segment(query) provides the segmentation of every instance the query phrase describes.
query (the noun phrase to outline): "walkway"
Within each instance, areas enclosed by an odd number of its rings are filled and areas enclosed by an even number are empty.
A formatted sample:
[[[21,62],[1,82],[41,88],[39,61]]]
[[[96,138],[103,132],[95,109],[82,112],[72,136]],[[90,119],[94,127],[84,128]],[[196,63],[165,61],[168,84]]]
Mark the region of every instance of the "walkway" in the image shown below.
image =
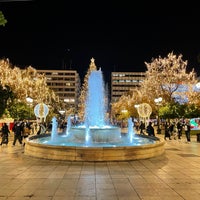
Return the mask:
[[[130,200],[200,200],[200,143],[196,142],[196,137],[192,137],[192,140],[190,144],[185,143],[185,139],[183,136],[182,141],[175,140],[167,141],[166,142],[164,155],[154,158],[142,160],[125,162],[79,162],[53,161],[34,158],[25,156],[23,152],[24,148],[17,143],[13,148],[11,141],[7,146],[0,147],[0,200],[6,199],[11,200],[22,200],[26,199],[37,200]],[[160,138],[164,135],[158,135]]]

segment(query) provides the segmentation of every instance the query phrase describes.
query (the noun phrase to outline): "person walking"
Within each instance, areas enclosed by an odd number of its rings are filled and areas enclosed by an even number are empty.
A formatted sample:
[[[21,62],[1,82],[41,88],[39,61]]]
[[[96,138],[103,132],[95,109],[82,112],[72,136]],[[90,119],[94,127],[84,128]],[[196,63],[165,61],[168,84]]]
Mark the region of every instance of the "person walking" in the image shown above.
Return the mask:
[[[21,122],[20,123],[19,121],[15,123],[12,130],[14,133],[13,147],[14,146],[15,146],[17,139],[18,141],[22,146],[22,140],[23,128]]]
[[[10,131],[7,124],[5,123],[4,122],[1,130],[2,134],[1,133],[2,140],[0,145],[5,144],[7,145],[8,143],[8,138]]]
[[[24,121],[24,123],[23,121],[21,125],[22,127],[22,134],[21,137],[22,135],[21,139],[24,146],[25,144],[26,138],[30,135],[31,131],[31,127],[29,122],[28,121]]]

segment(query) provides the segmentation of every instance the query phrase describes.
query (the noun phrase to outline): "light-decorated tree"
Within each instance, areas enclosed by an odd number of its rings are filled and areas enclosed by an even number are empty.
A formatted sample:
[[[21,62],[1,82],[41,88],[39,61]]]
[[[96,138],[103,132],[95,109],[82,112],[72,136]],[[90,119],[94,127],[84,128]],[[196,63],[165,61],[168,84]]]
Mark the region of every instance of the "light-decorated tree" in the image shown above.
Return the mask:
[[[46,82],[46,78],[44,74],[41,74],[37,73],[37,70],[30,66],[23,70],[16,66],[12,66],[9,61],[8,59],[4,60],[0,60],[0,83],[3,87],[8,86],[9,86],[16,96],[18,100],[23,101],[21,102],[26,102],[26,97],[30,97],[33,98],[36,103],[41,103],[41,102],[45,103],[50,104],[52,100],[57,100],[58,97],[57,97],[53,91],[49,89]]]
[[[12,66],[8,59],[3,59],[1,60],[0,61],[0,84],[5,94],[6,94],[6,90],[11,90],[13,94],[12,97],[13,95],[12,101],[22,102],[26,104],[26,97],[30,97],[34,100],[34,104],[40,103],[42,102],[46,104],[55,106],[55,102],[59,102],[59,99],[51,89],[47,86],[46,79],[45,75],[37,73],[37,70],[30,66],[28,68],[24,69],[23,70],[16,66]],[[7,101],[6,106],[9,102],[12,103],[9,99],[7,99]]]
[[[112,116],[111,116],[113,120],[116,119],[118,120],[127,119],[133,115],[134,111],[134,105],[133,107],[134,103],[132,98],[133,97],[129,94],[125,95],[122,95],[117,102],[112,103]]]
[[[142,83],[141,84],[141,93],[147,95],[149,99],[153,102],[154,99],[160,97],[163,99],[162,104],[173,103],[171,102],[182,100],[192,91],[192,87],[197,83],[197,78],[196,74],[193,68],[191,72],[187,72],[186,68],[187,66],[187,61],[183,61],[182,59],[182,55],[177,56],[172,53],[174,52],[170,53],[169,53],[167,57],[162,58],[160,57],[155,59],[150,63],[145,62],[146,66],[147,66],[146,77]],[[185,86],[187,86],[187,89],[184,89]]]
[[[200,94],[199,90],[194,90],[194,87],[198,82],[196,74],[193,69],[189,72],[187,72],[187,61],[182,61],[182,55],[177,56],[172,53],[167,54],[167,57],[161,58],[160,55],[157,59],[152,59],[152,62],[150,63],[145,62],[147,67],[146,76],[144,80],[140,85],[141,86],[131,90],[132,94],[131,100],[127,101],[125,97],[120,98],[119,101],[112,105],[112,113],[120,113],[120,110],[124,107],[126,107],[131,115],[136,116],[136,109],[131,112],[128,108],[128,103],[132,102],[131,109],[134,105],[138,105],[142,103],[147,103],[151,106],[153,110],[152,114],[156,114],[158,111],[158,106],[154,100],[159,97],[162,97],[161,105],[167,107],[176,105],[176,103],[183,103],[185,99],[189,105],[195,104],[200,106],[200,100],[199,102]],[[127,96],[131,94],[123,94]]]
[[[91,58],[91,61],[87,72],[84,78],[83,84],[82,84],[80,96],[79,100],[78,109],[79,117],[83,122],[84,118],[85,106],[86,100],[88,89],[88,79],[90,75],[93,70],[97,70],[97,68],[95,64],[95,59],[93,58]]]
[[[3,13],[0,9],[0,26],[5,26],[5,25],[7,22],[6,18],[5,18]]]

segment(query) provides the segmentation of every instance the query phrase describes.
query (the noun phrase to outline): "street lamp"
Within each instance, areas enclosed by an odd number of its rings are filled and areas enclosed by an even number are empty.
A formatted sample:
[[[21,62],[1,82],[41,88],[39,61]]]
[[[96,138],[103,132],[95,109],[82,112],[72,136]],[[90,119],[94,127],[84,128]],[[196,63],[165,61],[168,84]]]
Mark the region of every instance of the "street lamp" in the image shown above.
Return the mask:
[[[196,85],[196,87],[199,91],[200,87],[200,83],[199,81]]]
[[[157,134],[161,134],[160,123],[159,112],[159,108],[157,111],[158,116],[157,121],[157,126],[158,126],[157,130]],[[158,107],[160,105],[162,101],[162,97],[161,97],[154,99],[154,101]]]
[[[60,110],[59,112],[62,116],[65,112],[64,110]]]
[[[29,105],[29,120],[31,117],[31,104],[33,103],[33,99],[30,97],[26,97],[26,100]]]
[[[157,98],[154,100],[157,105],[159,105],[162,101],[162,97],[158,97],[160,98]]]
[[[138,109],[139,105],[140,104],[138,104],[134,105],[135,108]]]

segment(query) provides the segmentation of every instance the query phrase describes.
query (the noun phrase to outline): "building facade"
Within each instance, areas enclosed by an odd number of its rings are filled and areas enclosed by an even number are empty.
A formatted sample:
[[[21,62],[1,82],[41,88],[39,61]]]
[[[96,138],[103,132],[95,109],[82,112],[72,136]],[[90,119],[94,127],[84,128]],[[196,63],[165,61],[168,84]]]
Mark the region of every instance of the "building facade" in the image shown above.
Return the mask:
[[[139,87],[141,82],[144,80],[145,76],[145,72],[112,72],[111,75],[111,103],[113,103],[117,101],[121,96],[127,93],[132,89],[136,87]]]
[[[67,107],[72,107],[76,109],[78,105],[81,86],[81,82],[80,77],[77,71],[75,70],[37,70],[38,73],[45,74],[49,88],[53,90],[60,100],[66,103]],[[129,92],[130,90],[140,86],[140,83],[144,80],[145,76],[145,72],[111,72],[111,86],[110,84],[111,92],[110,90],[111,95],[110,97],[111,103],[115,102],[123,95]]]
[[[60,101],[62,101],[66,103],[66,107],[70,107],[77,108],[78,103],[78,99],[80,92],[80,84],[81,84],[79,75],[76,70],[37,70],[38,73],[45,74],[45,75],[47,79],[47,84],[49,87],[49,88],[53,90],[57,96],[59,96]]]

